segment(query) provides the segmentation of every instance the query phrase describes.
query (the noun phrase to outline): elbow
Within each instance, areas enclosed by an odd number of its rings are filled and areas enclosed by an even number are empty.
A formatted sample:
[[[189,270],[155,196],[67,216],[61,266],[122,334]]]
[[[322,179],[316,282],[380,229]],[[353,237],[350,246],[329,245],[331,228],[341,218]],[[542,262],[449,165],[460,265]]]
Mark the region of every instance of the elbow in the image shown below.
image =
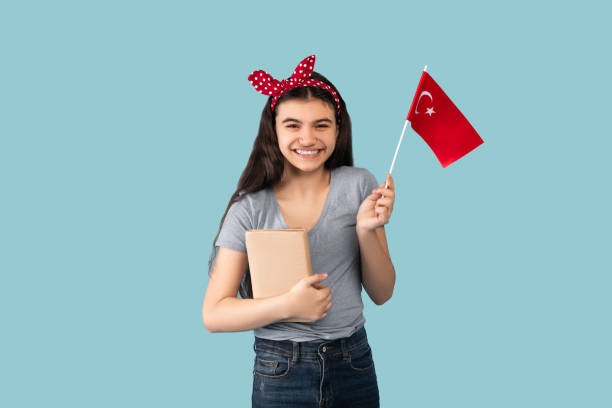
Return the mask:
[[[208,332],[212,333],[216,332],[215,328],[211,324],[210,322],[205,319],[204,318],[203,323],[205,327]]]
[[[378,306],[381,306],[391,299],[391,298],[393,294],[393,288],[391,288],[390,292],[386,295],[384,297],[380,297],[376,299],[373,299],[374,303]]]
[[[387,293],[379,298],[375,302],[376,305],[380,306],[390,300],[393,294],[394,289],[395,285],[395,270],[393,270],[393,276],[392,281],[390,287],[388,287]]]
[[[377,306],[381,306],[387,302],[391,297],[392,296],[389,296],[385,298],[381,298],[374,301],[374,302]]]
[[[204,304],[202,310],[202,320],[205,327],[210,333],[231,331],[231,325],[228,325],[228,320],[224,312],[225,309],[221,303],[227,298],[223,298],[215,303],[211,302]]]
[[[213,333],[218,331],[218,329],[215,324],[212,318],[211,317],[211,312],[207,310],[203,310],[202,315],[202,319],[204,326],[208,332]]]

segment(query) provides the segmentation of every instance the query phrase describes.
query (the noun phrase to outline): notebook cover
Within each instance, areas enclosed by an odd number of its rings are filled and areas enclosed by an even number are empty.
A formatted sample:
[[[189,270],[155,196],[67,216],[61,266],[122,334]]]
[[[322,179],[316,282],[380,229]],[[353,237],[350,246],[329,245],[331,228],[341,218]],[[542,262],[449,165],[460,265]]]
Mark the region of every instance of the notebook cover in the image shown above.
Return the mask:
[[[311,263],[307,232],[305,229],[265,229],[261,230],[246,230],[245,239],[253,293],[253,298],[262,298],[276,296],[286,292],[301,279],[312,274]]]

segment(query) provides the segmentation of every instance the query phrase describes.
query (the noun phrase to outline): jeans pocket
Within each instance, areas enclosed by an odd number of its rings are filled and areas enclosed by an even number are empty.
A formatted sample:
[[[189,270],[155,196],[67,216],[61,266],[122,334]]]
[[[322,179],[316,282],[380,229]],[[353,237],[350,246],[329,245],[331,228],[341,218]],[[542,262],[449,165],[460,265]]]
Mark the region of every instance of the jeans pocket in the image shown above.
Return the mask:
[[[287,377],[291,370],[290,358],[279,354],[257,350],[256,353],[254,365],[254,375],[264,378],[275,379],[279,379]]]
[[[355,371],[360,372],[364,372],[372,370],[374,366],[374,363],[371,349],[368,343],[362,345],[349,351],[349,366]]]

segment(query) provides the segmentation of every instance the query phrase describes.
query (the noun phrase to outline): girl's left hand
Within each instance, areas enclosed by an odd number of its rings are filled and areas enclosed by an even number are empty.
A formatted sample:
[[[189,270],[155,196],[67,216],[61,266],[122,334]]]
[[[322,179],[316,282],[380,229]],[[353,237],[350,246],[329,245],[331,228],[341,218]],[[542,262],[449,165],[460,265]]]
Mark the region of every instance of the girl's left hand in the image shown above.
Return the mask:
[[[370,195],[363,201],[359,208],[356,219],[356,226],[357,230],[373,230],[388,223],[392,212],[395,198],[394,183],[390,174],[387,174],[388,189],[384,187],[384,181],[379,188],[374,189]]]

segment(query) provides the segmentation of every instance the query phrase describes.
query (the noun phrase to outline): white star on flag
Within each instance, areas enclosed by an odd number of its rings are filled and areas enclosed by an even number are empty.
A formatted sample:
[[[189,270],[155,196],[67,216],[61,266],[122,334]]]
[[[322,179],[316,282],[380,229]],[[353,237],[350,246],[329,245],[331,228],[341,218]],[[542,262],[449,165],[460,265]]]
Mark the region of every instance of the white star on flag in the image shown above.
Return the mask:
[[[431,108],[427,108],[426,114],[430,115],[430,118],[434,112],[435,113],[436,113],[433,108],[433,107]]]

